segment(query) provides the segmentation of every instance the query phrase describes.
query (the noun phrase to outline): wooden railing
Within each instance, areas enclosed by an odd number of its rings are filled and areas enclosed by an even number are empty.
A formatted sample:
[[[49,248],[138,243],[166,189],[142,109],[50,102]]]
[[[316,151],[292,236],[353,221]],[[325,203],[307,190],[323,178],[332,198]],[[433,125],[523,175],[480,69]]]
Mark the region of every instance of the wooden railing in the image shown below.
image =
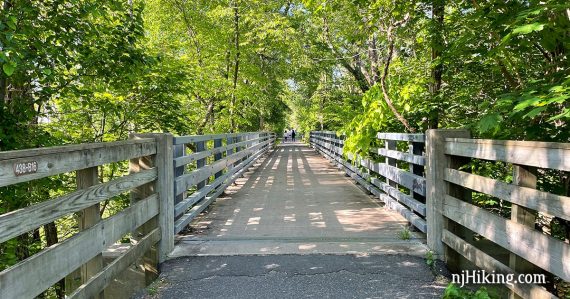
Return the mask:
[[[566,242],[562,241],[535,229],[535,220],[538,213],[570,221],[570,197],[553,194],[536,189],[538,177],[548,169],[563,171],[570,171],[570,143],[558,143],[469,139],[468,131],[429,130],[427,133],[428,245],[450,265],[454,268],[462,267],[460,259],[465,258],[478,267],[483,269],[508,274],[525,273],[548,273],[557,276],[565,281],[570,281],[570,245]],[[505,162],[513,166],[513,182],[509,183],[480,175],[472,174],[459,168],[474,159]],[[471,195],[473,191],[512,203],[510,219],[471,204]],[[542,287],[530,284],[505,285],[515,293],[525,298],[556,298]],[[496,254],[500,250],[505,250],[509,253],[505,260]],[[481,245],[481,240],[489,240],[497,248]]]
[[[160,214],[161,202],[168,200],[150,187],[164,183],[158,171],[160,167],[150,166],[122,177],[103,183],[99,183],[97,168],[102,165],[129,160],[137,161],[149,156],[148,162],[159,163],[164,152],[153,137],[119,142],[90,144],[4,152],[0,153],[0,187],[21,183],[56,175],[76,171],[77,191],[48,200],[23,209],[0,215],[0,242],[4,242],[70,214],[78,212],[80,232],[74,236],[47,248],[0,273],[0,298],[33,298],[69,275],[77,269],[81,269],[79,288],[68,292],[69,297],[83,298],[98,295],[110,281],[109,276],[120,272],[131,264],[160,240],[162,231],[152,222]],[[148,192],[133,198],[133,202],[129,207],[106,219],[102,220],[99,213],[99,203],[124,193],[140,189],[148,189]],[[107,247],[137,229],[140,234],[137,237],[138,242],[114,261],[103,268],[102,253]]]
[[[163,262],[174,247],[174,235],[211,202],[258,158],[271,147],[275,137],[272,133],[254,133],[174,137],[170,134],[135,134],[127,141],[75,145],[4,152],[0,152],[0,188],[67,173],[75,173],[77,190],[68,194],[61,195],[21,209],[0,215],[0,244],[50,223],[69,217],[75,213],[79,232],[71,237],[48,247],[18,263],[0,272],[0,298],[34,298],[49,288],[65,280],[65,293],[68,298],[83,298],[102,297],[104,289],[124,270],[137,261],[144,268],[148,283],[156,277],[158,263]],[[113,200],[130,193],[130,206],[102,220],[99,203],[109,200]],[[98,173],[99,167],[115,163],[129,166],[129,173],[106,182],[101,182]],[[131,237],[131,247],[105,266],[101,255],[119,240],[127,237]],[[185,156],[181,154],[185,144],[194,152]],[[175,204],[175,194],[179,197],[185,194],[191,194]],[[194,170],[183,173],[184,169],[195,162]],[[215,147],[208,150],[207,145],[211,140]],[[182,215],[175,223],[175,215]],[[208,182],[212,175],[215,179]]]
[[[425,160],[423,155],[424,147],[424,134],[378,133],[377,137],[380,144],[384,143],[384,147],[371,149],[369,157],[363,158],[348,154],[343,157],[343,149],[344,141],[342,137],[337,137],[336,132],[316,131],[310,133],[310,142],[313,147],[342,168],[351,177],[370,192],[375,195],[389,207],[396,210],[420,231],[426,232],[425,178],[423,176]],[[397,149],[405,147],[406,153]],[[402,143],[398,148],[398,142]]]
[[[570,171],[570,144],[538,142],[470,139],[470,133],[465,130],[428,130],[426,134],[378,133],[378,138],[385,141],[385,147],[373,149],[369,158],[355,157],[343,151],[344,137],[337,137],[336,132],[311,132],[311,146],[345,170],[347,174],[389,206],[397,210],[426,235],[429,248],[455,272],[472,269],[473,265],[490,273],[499,273],[516,276],[521,273],[545,274],[550,280],[554,275],[565,281],[570,281],[570,247],[568,240],[563,241],[535,229],[537,213],[570,221],[570,197],[537,190],[538,175],[549,170]],[[462,167],[474,160],[507,163],[513,167],[512,184],[488,177],[467,172]],[[472,193],[484,194],[512,204],[509,219],[473,204]],[[519,283],[504,285],[515,294],[524,298],[557,298],[542,286],[530,284]],[[407,152],[398,151],[396,141],[410,144]],[[397,167],[405,162],[410,163],[410,172]],[[425,164],[425,178],[421,177]],[[383,158],[383,162],[371,161]],[[401,191],[407,189],[408,195]]]
[[[174,232],[179,233],[199,214],[210,204],[232,183],[262,155],[270,149],[275,140],[275,134],[265,132],[247,133],[175,137],[174,142],[177,154],[174,163],[176,174],[174,182],[176,199],[174,209],[174,215],[176,219],[174,223]],[[187,153],[188,149],[192,153]]]

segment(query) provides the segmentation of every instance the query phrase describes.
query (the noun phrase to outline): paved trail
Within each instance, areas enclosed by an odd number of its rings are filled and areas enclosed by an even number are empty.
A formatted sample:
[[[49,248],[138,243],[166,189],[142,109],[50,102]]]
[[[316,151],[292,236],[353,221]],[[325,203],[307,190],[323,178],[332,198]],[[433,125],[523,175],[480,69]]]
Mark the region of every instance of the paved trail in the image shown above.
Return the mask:
[[[439,298],[443,287],[433,282],[434,278],[423,259],[426,249],[421,236],[413,234],[411,240],[402,240],[398,237],[406,222],[403,217],[382,207],[312,149],[299,143],[287,143],[281,145],[234,186],[203,215],[192,223],[192,230],[179,237],[171,259],[164,264],[157,292],[153,297],[164,298],[296,298],[300,297],[335,298]]]

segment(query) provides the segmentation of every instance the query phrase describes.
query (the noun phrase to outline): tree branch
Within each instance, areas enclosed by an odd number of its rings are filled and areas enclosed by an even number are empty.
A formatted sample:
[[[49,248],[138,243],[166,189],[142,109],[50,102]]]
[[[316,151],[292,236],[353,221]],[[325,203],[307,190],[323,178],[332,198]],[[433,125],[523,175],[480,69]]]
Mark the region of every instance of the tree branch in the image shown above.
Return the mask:
[[[401,26],[406,23],[409,18],[409,14],[406,14],[403,20],[396,22],[389,27],[387,33],[387,38],[389,43],[388,50],[388,54],[385,61],[384,70],[383,74],[381,78],[381,86],[384,99],[387,104],[396,117],[404,126],[407,130],[413,133],[415,130],[403,116],[398,112],[393,103],[387,91],[386,82],[387,77],[389,73],[389,67],[393,56],[394,48],[394,41],[392,33],[393,29]]]

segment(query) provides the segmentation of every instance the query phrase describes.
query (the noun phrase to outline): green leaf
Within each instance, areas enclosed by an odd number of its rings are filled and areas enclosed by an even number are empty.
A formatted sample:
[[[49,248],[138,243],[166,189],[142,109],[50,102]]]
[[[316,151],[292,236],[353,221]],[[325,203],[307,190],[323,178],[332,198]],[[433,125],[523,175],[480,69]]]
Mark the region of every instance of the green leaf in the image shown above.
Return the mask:
[[[518,35],[523,35],[528,34],[535,31],[540,31],[544,29],[544,24],[539,23],[535,22],[536,23],[533,23],[521,26],[518,27],[513,30],[512,33]]]
[[[10,29],[11,28],[12,30],[16,30],[17,29],[16,24],[17,24],[17,20],[14,16],[10,16],[8,20],[7,19],[6,23]]]
[[[530,106],[540,106],[540,102],[544,100],[543,99],[538,97],[530,97],[520,102],[514,107],[514,111],[520,111]]]
[[[546,105],[541,107],[538,107],[532,110],[523,116],[523,118],[533,118],[539,114],[543,111],[547,109]]]
[[[492,129],[496,129],[502,119],[501,115],[497,113],[493,113],[487,115],[480,120],[477,126],[480,132],[484,133],[491,130]]]
[[[3,64],[3,69],[4,73],[8,76],[11,76],[14,72],[16,68],[16,63],[10,62]]]
[[[550,118],[548,121],[553,121],[564,118],[570,118],[570,110],[565,109],[564,112],[561,113]]]

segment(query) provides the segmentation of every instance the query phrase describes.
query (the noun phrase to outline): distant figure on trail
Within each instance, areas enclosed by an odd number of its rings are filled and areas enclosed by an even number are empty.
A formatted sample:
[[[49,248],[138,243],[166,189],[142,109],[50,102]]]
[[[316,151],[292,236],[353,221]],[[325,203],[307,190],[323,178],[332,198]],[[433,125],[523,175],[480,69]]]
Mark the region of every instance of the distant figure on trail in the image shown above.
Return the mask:
[[[291,136],[292,142],[295,142],[296,140],[296,133],[294,129],[291,129]]]
[[[287,130],[285,130],[283,135],[284,141],[285,142],[287,142],[288,137],[288,133],[289,134]]]

